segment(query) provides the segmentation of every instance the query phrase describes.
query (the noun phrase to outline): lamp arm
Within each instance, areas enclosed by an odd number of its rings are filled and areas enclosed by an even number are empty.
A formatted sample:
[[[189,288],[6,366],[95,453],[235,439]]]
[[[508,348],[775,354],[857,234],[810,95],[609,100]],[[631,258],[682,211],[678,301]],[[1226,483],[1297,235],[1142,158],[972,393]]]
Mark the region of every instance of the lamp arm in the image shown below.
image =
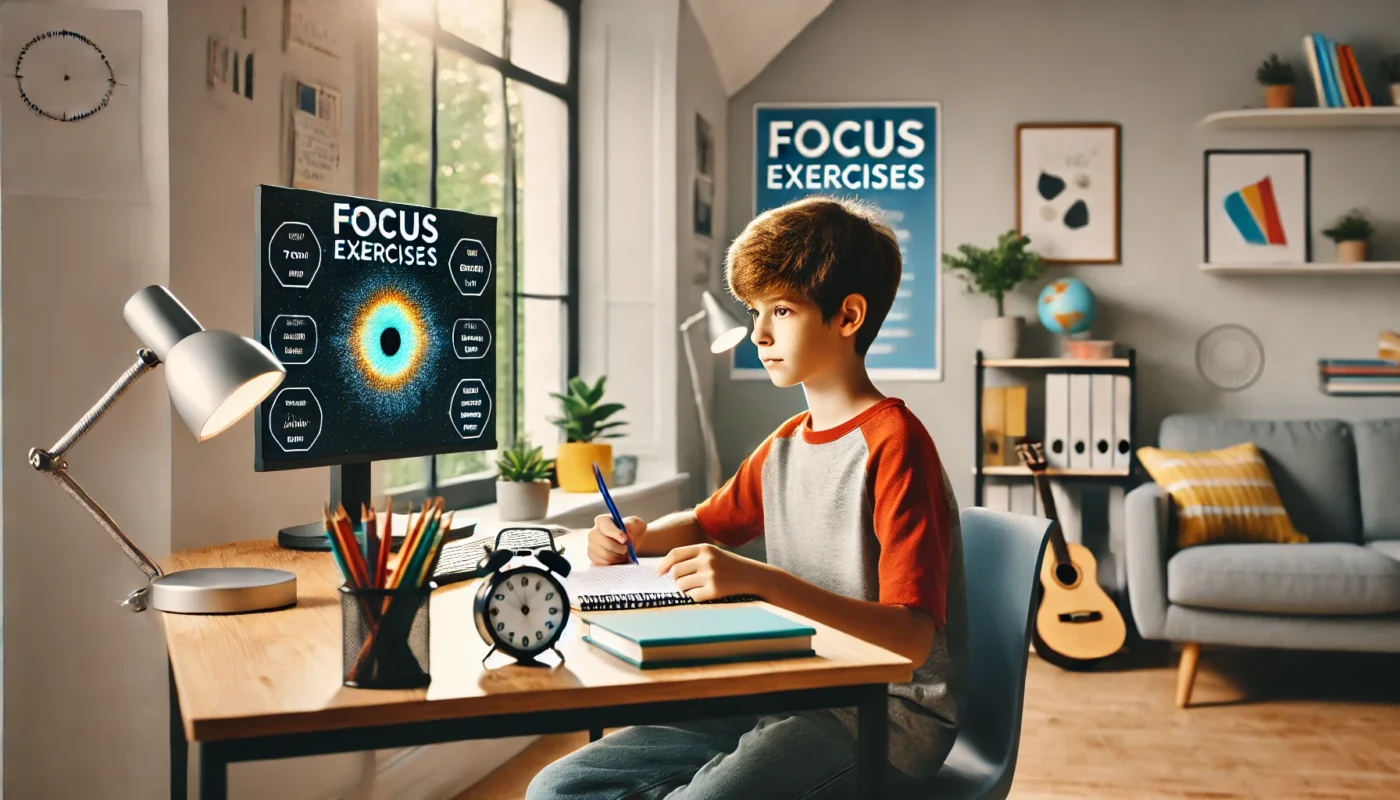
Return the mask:
[[[67,470],[68,465],[63,455],[87,433],[97,422],[139,378],[156,367],[160,362],[151,350],[143,348],[138,351],[138,361],[127,370],[84,416],[47,451],[36,448],[30,449],[29,462],[34,469],[47,475],[91,515],[128,557],[152,580],[164,573],[140,548],[123,533],[115,521],[76,481]],[[125,604],[138,611],[144,609],[146,586],[133,592]]]
[[[715,483],[720,472],[720,463],[713,429],[709,421],[704,397],[701,388],[698,372],[688,328],[705,315],[703,310],[686,320],[681,327],[694,397],[697,406],[706,452],[706,491],[712,493],[720,487]]]

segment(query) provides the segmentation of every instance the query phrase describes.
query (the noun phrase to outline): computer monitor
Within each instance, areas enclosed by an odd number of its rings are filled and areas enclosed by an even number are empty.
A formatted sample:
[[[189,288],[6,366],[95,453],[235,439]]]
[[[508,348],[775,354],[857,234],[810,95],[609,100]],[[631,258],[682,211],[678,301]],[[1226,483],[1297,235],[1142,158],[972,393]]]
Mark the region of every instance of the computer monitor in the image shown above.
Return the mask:
[[[496,289],[494,270],[497,220],[490,216],[277,186],[256,187],[257,275],[255,281],[255,332],[288,370],[283,385],[258,407],[255,417],[255,467],[256,472],[334,465],[331,499],[358,515],[358,502],[368,502],[370,461],[495,449]],[[318,522],[310,533],[323,539]]]

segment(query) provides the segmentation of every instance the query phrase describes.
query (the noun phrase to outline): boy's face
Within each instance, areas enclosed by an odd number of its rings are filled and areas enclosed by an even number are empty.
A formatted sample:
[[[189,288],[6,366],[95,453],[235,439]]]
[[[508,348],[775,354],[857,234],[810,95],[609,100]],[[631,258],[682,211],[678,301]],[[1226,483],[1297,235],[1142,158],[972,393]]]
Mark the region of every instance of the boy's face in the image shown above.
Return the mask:
[[[789,387],[812,380],[854,355],[853,338],[842,331],[839,314],[828,323],[823,323],[821,311],[815,303],[798,297],[781,295],[754,301],[749,310],[755,322],[751,338],[773,384],[780,387]]]

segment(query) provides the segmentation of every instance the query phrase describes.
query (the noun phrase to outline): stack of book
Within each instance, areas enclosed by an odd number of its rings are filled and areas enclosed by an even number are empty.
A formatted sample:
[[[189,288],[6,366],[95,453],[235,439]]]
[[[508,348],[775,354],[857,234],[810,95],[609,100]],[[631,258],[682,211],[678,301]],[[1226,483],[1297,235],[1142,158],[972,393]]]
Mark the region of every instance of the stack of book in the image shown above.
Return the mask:
[[[1319,370],[1324,389],[1329,394],[1370,395],[1400,394],[1400,362],[1383,359],[1321,359],[1319,363]]]
[[[1319,106],[1334,108],[1366,107],[1374,105],[1360,70],[1353,50],[1349,44],[1340,44],[1320,34],[1313,33],[1303,38],[1302,43],[1304,57],[1309,66]]]

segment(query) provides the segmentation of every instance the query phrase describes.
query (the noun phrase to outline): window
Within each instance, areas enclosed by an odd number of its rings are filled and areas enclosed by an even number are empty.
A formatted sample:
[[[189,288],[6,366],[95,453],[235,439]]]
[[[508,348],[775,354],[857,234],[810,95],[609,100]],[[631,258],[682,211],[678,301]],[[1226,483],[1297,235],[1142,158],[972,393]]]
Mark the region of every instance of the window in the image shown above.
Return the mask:
[[[379,0],[379,198],[493,215],[499,220],[496,262],[497,326],[493,341],[497,364],[497,388],[493,406],[498,442],[504,446],[524,435],[553,455],[560,436],[548,420],[558,408],[550,393],[561,391],[568,376],[577,374],[577,128],[578,0]],[[494,499],[495,452],[468,452],[385,462],[384,489],[407,500],[440,493],[451,506],[476,505]]]

